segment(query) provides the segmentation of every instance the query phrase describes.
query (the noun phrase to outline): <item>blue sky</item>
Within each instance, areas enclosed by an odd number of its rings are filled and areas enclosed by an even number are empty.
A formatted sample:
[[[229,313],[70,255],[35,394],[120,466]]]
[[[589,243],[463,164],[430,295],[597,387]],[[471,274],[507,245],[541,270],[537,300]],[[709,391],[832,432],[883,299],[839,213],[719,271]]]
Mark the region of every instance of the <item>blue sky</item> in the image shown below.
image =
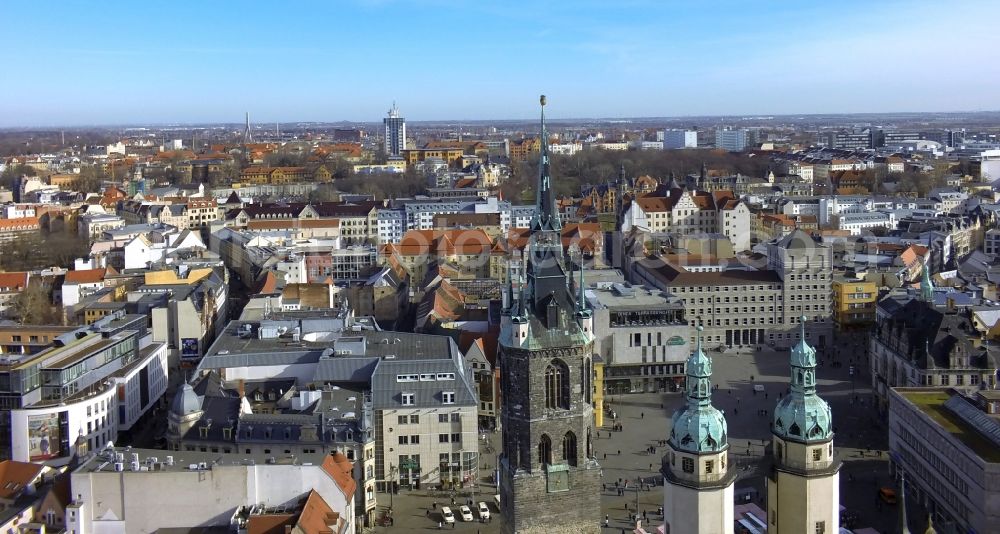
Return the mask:
[[[1000,44],[1000,2],[982,1],[729,1],[619,0],[590,1],[374,0],[251,2],[68,2],[1,0],[4,28],[0,35],[0,57],[6,73],[0,94],[0,126],[31,126],[239,121],[248,109],[255,121],[379,121],[394,99],[408,120],[516,119],[535,116],[539,93],[549,95],[548,115],[557,118],[972,110],[1000,110],[1000,68],[993,57]]]

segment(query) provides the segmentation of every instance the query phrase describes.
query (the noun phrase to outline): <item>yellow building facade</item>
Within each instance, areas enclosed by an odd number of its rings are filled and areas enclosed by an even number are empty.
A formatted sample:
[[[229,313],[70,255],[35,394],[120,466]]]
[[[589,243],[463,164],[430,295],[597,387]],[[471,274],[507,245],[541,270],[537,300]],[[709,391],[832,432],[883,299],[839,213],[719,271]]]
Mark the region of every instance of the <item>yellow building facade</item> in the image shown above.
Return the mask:
[[[875,312],[878,295],[878,286],[873,282],[862,279],[849,279],[836,276],[832,282],[832,291],[833,317],[839,331],[868,328],[875,322]]]

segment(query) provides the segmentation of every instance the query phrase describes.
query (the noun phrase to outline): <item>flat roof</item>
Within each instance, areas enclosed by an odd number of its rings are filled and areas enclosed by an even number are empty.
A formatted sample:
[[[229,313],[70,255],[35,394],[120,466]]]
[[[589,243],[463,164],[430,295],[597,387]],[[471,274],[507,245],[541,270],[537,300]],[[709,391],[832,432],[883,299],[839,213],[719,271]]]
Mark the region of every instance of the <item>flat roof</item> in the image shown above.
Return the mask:
[[[947,408],[945,404],[954,394],[952,390],[937,390],[924,391],[895,389],[896,392],[929,417],[936,423],[988,463],[1000,463],[1000,450],[989,440],[984,437],[974,428]]]
[[[126,473],[131,472],[130,465],[133,454],[138,454],[140,466],[145,467],[149,473],[191,471],[190,465],[205,463],[208,470],[214,467],[260,465],[322,465],[326,454],[322,452],[288,455],[246,454],[225,454],[195,451],[175,451],[156,449],[142,449],[127,447],[115,447],[113,451],[124,454],[123,461]],[[76,472],[90,473],[101,472],[115,473],[115,466],[106,447],[93,452],[81,463]],[[173,457],[173,465],[166,465],[168,455]],[[159,469],[153,466],[158,463]]]
[[[600,304],[612,310],[633,308],[642,309],[656,308],[674,310],[683,309],[683,303],[669,299],[663,292],[643,286],[632,286],[630,294],[620,294],[611,288],[603,289],[588,289],[587,293],[594,296]]]

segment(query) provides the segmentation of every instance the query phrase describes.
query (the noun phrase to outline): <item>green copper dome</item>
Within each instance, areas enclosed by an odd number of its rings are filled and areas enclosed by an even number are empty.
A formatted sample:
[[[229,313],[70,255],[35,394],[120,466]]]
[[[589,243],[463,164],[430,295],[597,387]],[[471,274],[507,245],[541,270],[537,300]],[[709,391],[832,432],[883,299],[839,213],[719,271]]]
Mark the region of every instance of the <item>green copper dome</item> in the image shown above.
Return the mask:
[[[701,334],[703,327],[698,326],[696,348],[686,361],[686,387],[687,405],[673,413],[670,437],[671,446],[677,450],[694,453],[721,452],[728,446],[727,436],[728,432],[727,423],[722,413],[711,404],[711,384],[712,362],[702,349]]]
[[[815,350],[805,340],[805,326],[806,316],[801,316],[800,342],[792,348],[790,357],[791,371],[791,393],[779,401],[775,410],[772,430],[775,435],[783,439],[805,443],[821,442],[832,439],[832,412],[827,402],[816,394],[815,370],[816,364]]]

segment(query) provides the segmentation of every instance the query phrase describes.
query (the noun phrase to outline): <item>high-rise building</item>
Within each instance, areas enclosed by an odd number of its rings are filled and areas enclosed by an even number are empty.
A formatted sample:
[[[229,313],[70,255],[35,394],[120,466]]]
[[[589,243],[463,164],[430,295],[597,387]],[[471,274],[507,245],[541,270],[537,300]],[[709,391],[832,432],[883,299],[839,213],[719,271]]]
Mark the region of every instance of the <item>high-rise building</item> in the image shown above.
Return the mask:
[[[726,418],[711,404],[711,384],[712,362],[702,349],[702,327],[698,326],[696,349],[686,361],[686,406],[674,412],[668,444],[668,453],[663,457],[664,491],[664,522],[666,531],[693,534],[731,534],[734,528],[733,486],[737,475],[728,462],[729,443]]]
[[[767,477],[768,532],[773,534],[830,533],[838,532],[840,515],[839,478],[840,461],[834,456],[832,414],[829,404],[816,393],[816,350],[806,342],[806,315],[800,318],[800,339],[790,352],[791,376],[790,392],[776,404],[772,425],[771,460],[774,464]]]
[[[388,112],[388,116],[383,120],[385,131],[385,150],[387,157],[396,158],[401,157],[403,152],[406,148],[406,128],[405,119],[400,114],[394,102],[392,107]]]
[[[672,149],[693,148],[697,148],[697,132],[692,130],[666,130],[662,132],[663,149]]]
[[[744,150],[748,145],[748,137],[746,129],[720,129],[716,129],[716,148],[732,152],[739,152]]]
[[[529,242],[523,256],[528,259],[519,282],[519,297],[515,300],[513,276],[505,289],[499,346],[502,398],[503,457],[499,462],[499,486],[504,534],[528,534],[554,532],[598,534],[600,530],[601,469],[593,450],[594,427],[593,406],[593,315],[583,296],[582,270],[578,297],[570,291],[560,238],[561,222],[556,208],[549,170],[548,151],[543,112],[539,172],[535,215],[531,221]]]

